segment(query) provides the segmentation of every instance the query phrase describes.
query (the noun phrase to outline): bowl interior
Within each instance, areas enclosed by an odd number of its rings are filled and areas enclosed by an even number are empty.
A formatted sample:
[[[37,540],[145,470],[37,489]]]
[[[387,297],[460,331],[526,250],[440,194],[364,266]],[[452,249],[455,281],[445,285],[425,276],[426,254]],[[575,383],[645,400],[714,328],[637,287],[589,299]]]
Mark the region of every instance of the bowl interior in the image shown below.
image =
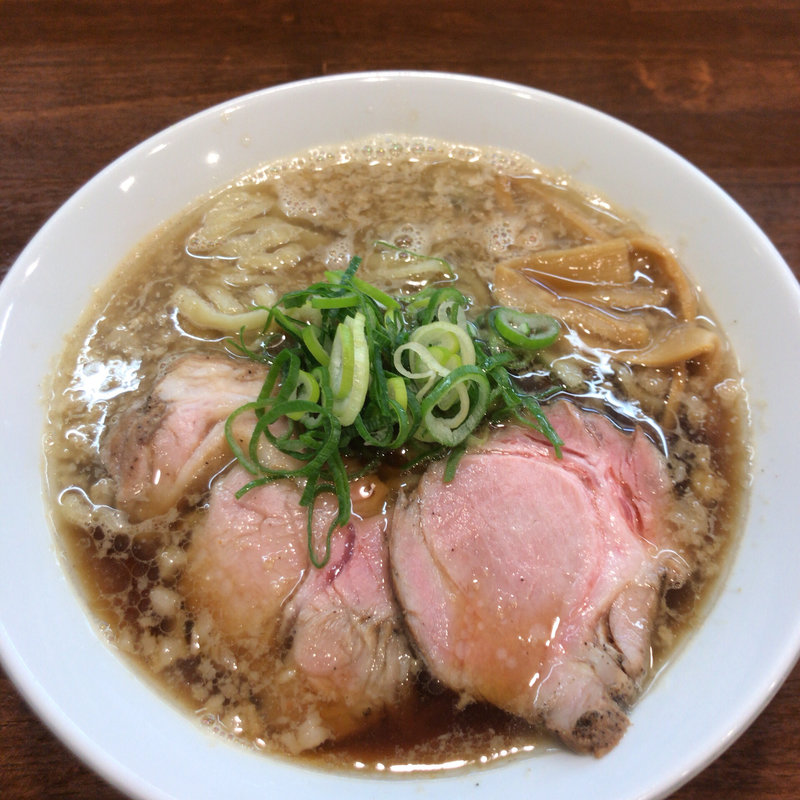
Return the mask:
[[[210,109],[157,135],[113,163],[65,204],[26,248],[0,288],[0,382],[7,390],[0,430],[0,504],[6,513],[0,555],[6,573],[0,585],[0,651],[5,667],[34,709],[92,768],[133,796],[144,798],[264,797],[270,790],[354,798],[402,796],[449,797],[457,791],[490,797],[499,791],[536,797],[644,798],[662,796],[695,773],[732,741],[768,701],[792,666],[800,647],[800,552],[785,521],[797,515],[792,493],[796,479],[794,400],[800,379],[785,363],[800,350],[800,289],[784,262],[748,216],[713,183],[674,153],[624,124],[572,102],[519,86],[463,76],[416,73],[375,73],[319,79],[269,89]],[[93,290],[145,235],[197,198],[260,163],[311,148],[385,133],[426,136],[515,150],[600,191],[674,249],[709,300],[739,355],[750,396],[755,443],[752,491],[746,531],[728,578],[704,623],[634,709],[631,730],[616,749],[600,761],[557,752],[475,772],[444,772],[437,778],[357,778],[317,772],[249,752],[213,737],[157,693],[108,647],[88,616],[59,555],[42,499],[43,386],[65,334],[74,327]]]

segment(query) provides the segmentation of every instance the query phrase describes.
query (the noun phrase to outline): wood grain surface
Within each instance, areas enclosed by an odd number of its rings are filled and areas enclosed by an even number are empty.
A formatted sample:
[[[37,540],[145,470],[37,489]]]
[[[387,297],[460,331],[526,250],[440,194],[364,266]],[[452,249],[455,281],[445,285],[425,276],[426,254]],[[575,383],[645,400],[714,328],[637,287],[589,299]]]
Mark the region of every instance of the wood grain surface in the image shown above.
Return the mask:
[[[469,73],[523,83],[577,100],[614,115],[666,143],[707,173],[740,203],[771,238],[798,277],[800,265],[800,1],[739,2],[735,0],[523,1],[350,0],[344,3],[237,0],[0,0],[0,278],[48,217],[103,166],[146,137],[198,110],[250,91],[300,78],[370,69],[425,69]],[[784,800],[800,797],[800,669],[795,669],[763,714],[725,754],[677,792],[673,800],[745,799]],[[8,679],[0,671],[0,799],[110,800],[122,796],[87,769],[33,716]]]

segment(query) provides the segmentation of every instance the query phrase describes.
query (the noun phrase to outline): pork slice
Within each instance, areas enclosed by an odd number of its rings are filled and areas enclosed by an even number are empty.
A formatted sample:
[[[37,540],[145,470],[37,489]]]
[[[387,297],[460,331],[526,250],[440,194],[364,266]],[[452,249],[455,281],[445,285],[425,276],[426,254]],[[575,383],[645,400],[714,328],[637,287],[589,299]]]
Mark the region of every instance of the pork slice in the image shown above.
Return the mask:
[[[324,569],[311,571],[287,605],[283,617],[283,631],[289,646],[276,680],[281,689],[277,704],[277,715],[289,723],[281,739],[290,750],[296,751],[315,746],[323,741],[342,738],[371,726],[397,707],[410,690],[410,680],[415,664],[394,597],[389,572],[385,517],[379,516],[363,519],[354,516],[334,537],[330,561]]]
[[[136,521],[164,513],[189,494],[205,488],[210,478],[232,458],[224,433],[225,420],[234,410],[256,398],[264,379],[263,367],[251,363],[237,362],[225,357],[191,354],[178,359],[166,370],[145,401],[123,412],[111,428],[102,448],[103,461],[117,485],[117,505]]]
[[[330,559],[323,569],[312,568],[307,550],[307,512],[299,506],[300,488],[287,479],[250,490],[237,501],[235,494],[250,477],[238,466],[214,481],[205,519],[193,534],[182,584],[195,614],[209,613],[221,635],[238,651],[245,651],[271,679],[257,690],[269,724],[265,733],[276,738],[288,751],[299,752],[355,733],[379,721],[407,693],[414,662],[391,589],[385,516],[379,515],[362,519],[354,514],[346,525],[333,532]],[[314,534],[318,543],[323,542],[335,511],[333,500],[323,496],[314,514]]]
[[[228,640],[250,649],[262,649],[270,645],[280,621],[283,605],[301,582],[309,567],[306,537],[307,513],[299,504],[301,492],[291,480],[276,481],[251,490],[238,499],[235,493],[253,477],[238,464],[214,481],[206,514],[194,531],[187,553],[187,565],[181,583],[192,609],[209,612],[218,631]]]
[[[603,754],[617,743],[628,725],[627,705],[633,700],[649,665],[651,629],[664,583],[682,580],[682,564],[672,548],[669,510],[673,500],[663,457],[641,433],[624,434],[599,415],[579,411],[562,401],[547,413],[565,442],[562,459],[556,458],[551,447],[529,429],[510,425],[493,433],[485,445],[463,456],[452,483],[443,483],[443,464],[434,464],[426,471],[413,495],[401,497],[395,512],[390,541],[391,566],[396,590],[412,636],[427,667],[436,678],[467,697],[484,700],[551,730],[577,751]]]

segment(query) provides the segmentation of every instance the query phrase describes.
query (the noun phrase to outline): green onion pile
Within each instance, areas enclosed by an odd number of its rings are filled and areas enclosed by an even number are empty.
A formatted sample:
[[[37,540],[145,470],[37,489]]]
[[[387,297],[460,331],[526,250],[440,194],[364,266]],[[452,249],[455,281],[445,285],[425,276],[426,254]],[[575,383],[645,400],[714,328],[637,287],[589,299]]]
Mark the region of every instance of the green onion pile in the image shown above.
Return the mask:
[[[300,503],[308,509],[308,548],[313,566],[324,567],[330,556],[332,532],[349,521],[351,510],[349,481],[369,472],[388,454],[405,456],[404,467],[446,456],[445,481],[451,480],[469,441],[484,422],[514,419],[544,434],[559,455],[561,442],[539,405],[544,396],[521,392],[506,367],[555,342],[560,326],[552,317],[495,307],[474,322],[467,320],[468,298],[452,285],[431,285],[411,296],[392,297],[356,275],[361,259],[353,258],[346,270],[325,272],[325,281],[285,294],[270,310],[268,321],[257,344],[246,343],[243,332],[231,345],[239,354],[270,366],[258,398],[236,410],[226,422],[226,438],[237,459],[254,478],[237,492],[237,498],[254,487],[282,478],[299,478],[306,481]],[[319,556],[313,543],[312,524],[315,501],[323,493],[336,495],[339,510],[328,530],[323,554]],[[258,459],[262,437],[300,464],[296,469],[276,469]],[[232,433],[235,418],[253,411],[257,423],[245,448]],[[364,465],[358,474],[349,474],[344,463],[351,458]]]

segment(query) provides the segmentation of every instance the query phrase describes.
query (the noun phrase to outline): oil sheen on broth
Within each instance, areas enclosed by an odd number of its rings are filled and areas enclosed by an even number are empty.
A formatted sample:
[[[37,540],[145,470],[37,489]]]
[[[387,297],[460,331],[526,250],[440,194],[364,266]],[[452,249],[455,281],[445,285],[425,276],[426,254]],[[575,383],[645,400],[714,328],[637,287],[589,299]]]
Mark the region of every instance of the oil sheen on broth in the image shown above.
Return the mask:
[[[531,390],[552,386],[583,408],[600,412],[625,431],[639,425],[666,456],[673,487],[681,555],[691,565],[689,581],[664,595],[653,636],[654,672],[667,661],[682,632],[694,624],[721,571],[740,516],[747,466],[745,397],[726,338],[670,253],[599,196],[582,193],[519,155],[418,139],[384,138],[314,152],[259,168],[170,222],[139,247],[98,295],[65,351],[54,379],[46,444],[46,469],[56,525],[85,594],[111,642],[138,663],[163,689],[220,734],[267,751],[283,752],[258,699],[260,688],[271,680],[270,655],[217,633],[208,613],[183,597],[183,576],[192,535],[207,509],[208,482],[155,517],[133,520],[116,508],[117,487],[100,459],[106,432],[126,410],[149,395],[158,377],[179,353],[227,354],[226,341],[244,323],[256,329],[264,320],[252,307],[269,305],[282,293],[320,280],[325,269],[343,269],[354,255],[364,257],[358,275],[393,294],[411,293],[428,284],[452,282],[473,300],[472,314],[496,304],[549,313],[561,320],[563,333],[521,380]],[[367,733],[317,748],[302,758],[332,768],[403,771],[409,765],[480,764],[553,745],[527,724],[486,704],[463,702],[420,669],[405,703]],[[398,489],[413,487],[419,476],[385,465],[376,473],[384,492],[374,495],[369,513],[390,514]]]

